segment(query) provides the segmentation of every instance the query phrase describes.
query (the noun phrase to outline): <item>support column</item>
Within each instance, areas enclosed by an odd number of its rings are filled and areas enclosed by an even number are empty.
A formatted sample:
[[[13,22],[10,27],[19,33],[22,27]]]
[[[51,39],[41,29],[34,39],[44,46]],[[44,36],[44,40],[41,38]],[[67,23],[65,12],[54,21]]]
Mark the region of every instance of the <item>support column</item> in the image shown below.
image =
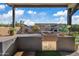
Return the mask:
[[[70,8],[68,8],[67,17],[67,25],[71,25],[72,23],[72,18],[71,15],[72,17],[71,13],[72,9]]]
[[[67,19],[68,31],[69,29],[69,36],[70,34],[72,22],[72,16],[71,18],[72,14],[71,16],[72,9],[70,8],[68,8]]]
[[[12,10],[12,26],[14,29],[15,25],[15,7],[13,5]]]

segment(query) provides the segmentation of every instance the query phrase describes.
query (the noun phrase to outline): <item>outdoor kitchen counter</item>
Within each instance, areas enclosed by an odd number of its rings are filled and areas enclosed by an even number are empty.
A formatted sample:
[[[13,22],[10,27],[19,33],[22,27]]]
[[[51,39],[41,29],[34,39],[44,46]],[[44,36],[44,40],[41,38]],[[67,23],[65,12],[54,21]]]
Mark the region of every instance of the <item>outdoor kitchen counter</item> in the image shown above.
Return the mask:
[[[57,33],[57,37],[63,37],[61,38],[65,37],[63,38],[70,37],[75,37],[73,36],[66,35],[62,34],[64,35],[58,34]]]
[[[17,37],[41,37],[41,34],[17,34]]]
[[[4,42],[9,40],[16,39],[18,37],[16,36],[8,36],[4,37],[0,37],[0,42]]]
[[[61,35],[57,36],[57,37],[61,37],[64,38],[62,37],[66,38],[70,37],[69,38],[74,36],[59,36]]]
[[[70,51],[75,51],[75,37],[71,36],[64,35],[66,36],[57,35],[57,39],[58,37],[57,42],[57,50],[61,50]]]
[[[42,38],[41,34],[18,34],[17,37],[16,43],[17,42],[16,44],[18,48],[16,49],[19,50],[24,50],[22,51],[27,50],[34,51],[38,50],[42,50]]]
[[[34,46],[36,51],[37,50],[39,49],[39,45],[41,44],[41,39],[40,41],[41,37],[41,34],[19,34],[12,36],[0,37],[0,55],[13,55],[13,53],[15,53],[17,49],[21,48],[21,47],[25,49],[26,46],[26,50],[28,48],[30,48]],[[19,47],[17,47],[18,44]],[[35,42],[36,42],[36,43],[35,44]],[[38,44],[38,42],[39,42],[39,43]],[[30,44],[29,45],[29,43],[30,43]],[[32,45],[32,43],[33,43],[33,44]],[[24,44],[24,45],[23,46],[23,44]],[[37,47],[36,48],[36,46],[37,46]],[[33,49],[34,49],[34,48],[33,47]]]
[[[12,36],[0,37],[0,42],[9,41],[7,40],[16,39],[18,37],[41,37],[41,34],[19,34]]]
[[[8,36],[4,37],[0,37],[0,56],[3,55],[11,55],[15,52],[16,48],[15,42],[17,37],[15,36]]]

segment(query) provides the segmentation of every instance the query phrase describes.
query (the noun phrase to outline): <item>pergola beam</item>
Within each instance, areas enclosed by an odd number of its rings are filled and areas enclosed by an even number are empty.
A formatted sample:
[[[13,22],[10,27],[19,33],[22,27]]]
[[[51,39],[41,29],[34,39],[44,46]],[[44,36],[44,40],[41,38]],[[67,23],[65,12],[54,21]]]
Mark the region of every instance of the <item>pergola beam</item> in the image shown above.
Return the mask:
[[[58,3],[51,4],[53,3],[48,4],[50,3],[7,3],[8,5],[12,7],[12,26],[14,29],[15,25],[15,8],[19,8],[23,7],[21,8],[26,7],[34,7],[32,8],[37,7],[65,7],[69,6],[65,3],[60,3],[56,4]]]
[[[59,4],[55,3],[51,4],[53,3],[10,3],[12,4],[8,3],[8,5],[13,6],[13,4],[16,8],[27,7],[34,7],[32,8],[37,7],[66,7],[69,6],[65,3],[57,3]]]
[[[55,3],[51,4],[52,3],[48,4],[50,3],[8,3],[8,5],[13,7],[13,20],[12,24],[13,22],[13,27],[15,27],[15,8],[19,8],[23,7],[21,8],[26,7],[34,7],[32,8],[37,7],[68,7],[68,11],[67,20],[67,24],[70,25],[71,25],[72,19],[71,20],[72,15],[76,12],[79,4],[75,4],[71,3],[72,4],[62,3],[57,3],[59,4]]]
[[[71,15],[72,15],[78,10],[79,4],[78,2],[73,9],[72,7],[72,10]]]
[[[79,4],[78,3],[76,4],[69,4],[68,7],[67,20],[67,24],[70,25],[72,24],[72,16],[77,10]]]

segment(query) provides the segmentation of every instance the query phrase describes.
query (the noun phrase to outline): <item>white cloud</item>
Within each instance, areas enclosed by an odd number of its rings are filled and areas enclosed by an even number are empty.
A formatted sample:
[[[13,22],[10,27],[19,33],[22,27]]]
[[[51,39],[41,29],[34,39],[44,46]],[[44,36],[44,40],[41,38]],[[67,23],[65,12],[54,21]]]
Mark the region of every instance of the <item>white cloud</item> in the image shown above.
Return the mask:
[[[32,26],[36,24],[35,23],[29,19],[28,19],[23,23],[28,26]]]
[[[4,18],[7,18],[12,16],[12,11],[11,10],[6,13],[0,15]]]
[[[63,10],[65,11],[59,11],[53,14],[54,17],[57,16],[59,17],[55,19],[58,19],[58,22],[56,23],[66,24],[67,22],[66,18],[67,20],[67,10]]]
[[[65,17],[61,17],[60,16],[59,21],[58,23],[65,24],[68,22],[66,21]]]
[[[40,12],[38,13],[34,11],[30,10],[26,12],[28,13],[28,14],[40,16],[45,16],[46,14],[46,12]]]
[[[5,9],[5,7],[8,5],[0,5],[0,10]]]
[[[79,24],[79,15],[73,15],[72,18],[72,24]]]
[[[12,10],[10,10],[6,13],[0,14],[0,21],[6,21],[8,22],[6,23],[10,23],[12,20]],[[24,14],[24,10],[15,10],[15,14],[16,18],[17,19]],[[5,23],[5,22],[4,22],[4,23]]]
[[[58,17],[57,19],[58,21],[54,23],[58,23],[59,25],[59,23],[63,24],[67,24],[67,21],[65,17]],[[73,15],[72,18],[72,24],[79,24],[79,15]]]
[[[73,14],[72,19],[78,20],[76,19],[79,19],[79,15],[74,15]]]
[[[16,16],[20,16],[24,14],[24,10],[15,10],[15,14]],[[10,16],[12,16],[12,10],[10,10],[10,12],[9,10],[7,14]]]
[[[8,11],[7,13],[1,14],[0,13],[0,18],[8,18],[12,16],[12,10]],[[24,14],[24,10],[15,10],[15,15],[18,16],[22,16]]]
[[[67,24],[67,20],[66,17],[61,17],[63,16],[56,18],[57,20],[57,22],[54,22],[59,24],[61,23],[62,24]],[[79,15],[73,15],[72,18],[72,24],[79,24]],[[55,19],[54,18],[54,20],[55,20]]]
[[[31,10],[27,11],[27,13],[33,15],[38,14],[34,11]]]
[[[24,14],[24,10],[17,10],[15,11],[16,15],[20,16]]]
[[[54,21],[54,23],[61,24],[66,24],[67,22],[65,18],[66,17],[60,17],[53,19],[57,21]]]
[[[52,15],[54,16],[66,16],[67,14],[67,10],[63,10],[65,11],[59,11],[56,13]]]
[[[45,12],[41,12],[37,14],[40,16],[46,16],[48,14]]]
[[[56,23],[67,23],[67,10],[63,10],[65,11],[59,11],[52,15],[55,16],[60,16],[56,19],[59,19],[59,22]],[[73,15],[72,18],[72,24],[79,24],[79,15]]]
[[[60,17],[56,18],[57,20],[57,22],[54,22],[59,24],[61,23],[62,24],[67,24],[67,20],[66,17]],[[73,15],[72,18],[72,24],[79,24],[79,15]]]

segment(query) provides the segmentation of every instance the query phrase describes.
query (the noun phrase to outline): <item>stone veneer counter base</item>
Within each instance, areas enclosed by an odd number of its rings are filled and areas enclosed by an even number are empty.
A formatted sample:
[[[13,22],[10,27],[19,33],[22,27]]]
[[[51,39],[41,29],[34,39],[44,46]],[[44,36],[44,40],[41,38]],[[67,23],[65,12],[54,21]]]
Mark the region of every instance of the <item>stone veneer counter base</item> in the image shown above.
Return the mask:
[[[18,50],[22,50],[27,51],[25,50],[29,51],[27,50],[33,51],[37,51],[44,50],[48,49],[51,50],[54,48],[54,50],[59,50],[70,51],[74,51],[75,50],[74,46],[75,48],[75,42],[74,37],[69,37],[71,36],[67,37],[69,36],[61,37],[63,36],[57,36],[56,38],[56,42],[51,43],[53,42],[49,43],[51,42],[47,42],[48,40],[47,38],[47,41],[41,39],[44,37],[40,34],[18,34],[14,36],[0,37],[0,55],[8,55],[8,56],[12,55]],[[54,45],[55,44],[57,45],[53,47],[52,44]],[[47,46],[51,45],[50,46],[50,47]],[[51,46],[51,49],[50,48]]]
[[[30,39],[32,40],[32,38],[36,37],[38,38],[41,37],[41,34],[19,34],[17,35],[4,37],[0,37],[0,55],[8,55],[9,56],[14,54],[17,50],[17,48],[18,48],[16,43],[19,43],[17,41],[19,37],[21,38],[22,37],[26,37],[24,38],[30,37],[28,38],[33,37]],[[27,40],[26,38],[25,40]]]

